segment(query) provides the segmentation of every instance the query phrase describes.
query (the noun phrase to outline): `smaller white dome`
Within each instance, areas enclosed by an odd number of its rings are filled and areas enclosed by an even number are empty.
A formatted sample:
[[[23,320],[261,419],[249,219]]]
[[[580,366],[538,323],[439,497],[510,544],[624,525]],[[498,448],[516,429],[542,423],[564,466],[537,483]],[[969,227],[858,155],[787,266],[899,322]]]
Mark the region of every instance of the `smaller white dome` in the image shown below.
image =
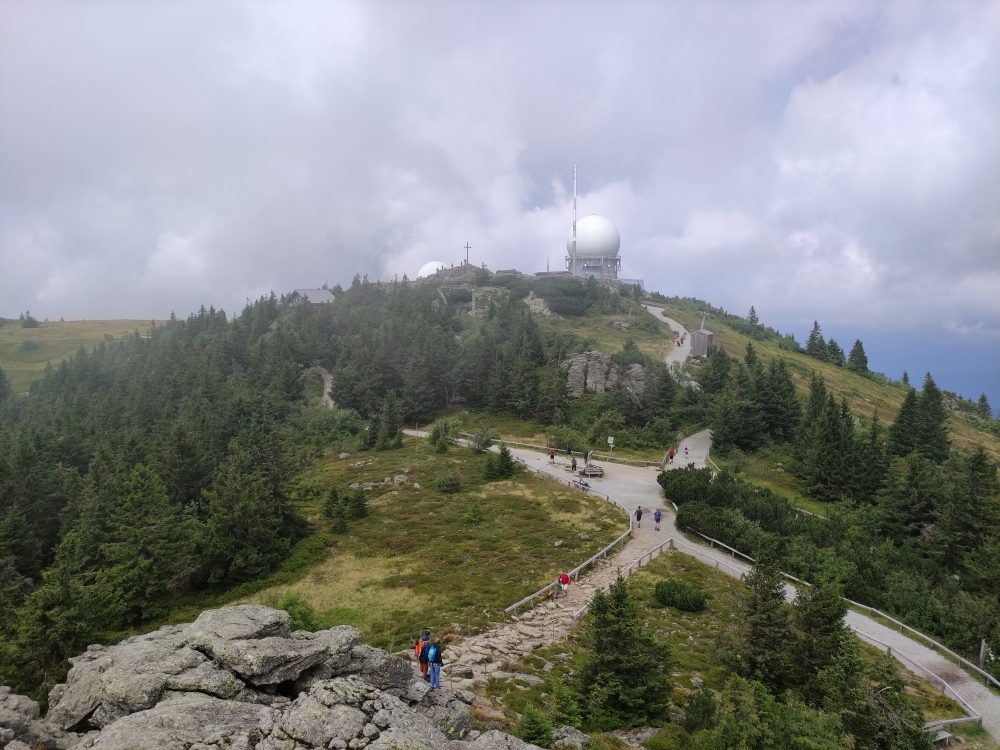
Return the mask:
[[[446,264],[439,261],[432,261],[424,264],[417,273],[417,278],[425,277],[432,275],[441,269],[446,268]]]

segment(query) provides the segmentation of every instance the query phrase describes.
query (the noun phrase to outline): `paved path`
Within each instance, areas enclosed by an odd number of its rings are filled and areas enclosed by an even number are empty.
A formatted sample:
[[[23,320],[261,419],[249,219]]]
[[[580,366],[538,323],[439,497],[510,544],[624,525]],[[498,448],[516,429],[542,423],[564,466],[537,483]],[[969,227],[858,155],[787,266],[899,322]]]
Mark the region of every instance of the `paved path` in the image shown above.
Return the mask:
[[[684,337],[684,343],[680,347],[672,346],[666,355],[665,360],[668,365],[675,364],[679,365],[685,362],[690,354],[691,350],[691,344],[689,332],[678,322],[666,316],[662,308],[646,305],[646,309],[661,321],[666,323],[669,327],[679,335]]]

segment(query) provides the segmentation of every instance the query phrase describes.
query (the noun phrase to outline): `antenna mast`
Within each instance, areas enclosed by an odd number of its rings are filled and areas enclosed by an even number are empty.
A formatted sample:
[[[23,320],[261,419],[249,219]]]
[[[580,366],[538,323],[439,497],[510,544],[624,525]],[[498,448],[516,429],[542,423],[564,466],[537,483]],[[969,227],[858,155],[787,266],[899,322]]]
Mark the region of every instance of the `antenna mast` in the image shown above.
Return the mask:
[[[573,245],[572,250],[572,275],[577,276],[577,168],[574,164],[574,180],[573,211],[572,240]]]

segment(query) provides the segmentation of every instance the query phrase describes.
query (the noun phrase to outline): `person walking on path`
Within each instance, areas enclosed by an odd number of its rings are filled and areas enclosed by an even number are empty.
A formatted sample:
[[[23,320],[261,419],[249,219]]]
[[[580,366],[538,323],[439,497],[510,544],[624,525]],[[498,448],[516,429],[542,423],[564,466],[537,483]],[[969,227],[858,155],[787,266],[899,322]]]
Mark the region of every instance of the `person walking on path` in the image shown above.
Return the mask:
[[[566,449],[566,453],[567,457],[571,457],[572,455],[572,450],[571,446],[567,443]]]
[[[575,457],[572,457],[571,462],[571,468],[574,473],[577,469],[577,461]]]
[[[555,462],[555,451],[552,447],[548,450],[548,454],[550,462],[550,463],[554,464]]]
[[[671,447],[668,452],[668,463],[672,464],[674,459],[675,453],[676,453],[675,449]]]
[[[660,530],[660,526],[659,526],[662,514],[660,509],[656,509],[654,513],[655,530],[658,531]]]
[[[635,512],[635,516],[637,523],[637,528],[641,528],[641,520],[643,513],[641,506],[638,506]]]
[[[687,459],[689,454],[689,449],[688,445],[685,445],[684,447],[685,459]]]
[[[433,643],[428,648],[428,659],[430,667],[430,681],[432,688],[440,690],[440,674],[443,661],[442,648],[440,644],[440,639],[436,638]]]
[[[571,581],[570,577],[567,572],[563,571],[558,575],[558,581],[564,596],[568,596],[568,591]]]
[[[429,672],[429,650],[431,645],[429,642],[429,630],[422,637],[418,645],[417,657],[419,662],[421,675],[425,680],[429,679],[428,670]]]

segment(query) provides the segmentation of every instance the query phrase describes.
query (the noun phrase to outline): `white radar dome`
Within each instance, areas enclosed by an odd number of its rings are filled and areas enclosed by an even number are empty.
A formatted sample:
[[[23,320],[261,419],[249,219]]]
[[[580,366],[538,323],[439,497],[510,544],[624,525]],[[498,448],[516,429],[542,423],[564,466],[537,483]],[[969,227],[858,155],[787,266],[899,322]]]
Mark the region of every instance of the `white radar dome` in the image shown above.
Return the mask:
[[[609,257],[618,255],[620,247],[620,235],[615,226],[606,218],[596,215],[588,215],[577,220],[577,257]],[[573,235],[571,226],[567,241],[568,254],[572,255],[573,249]]]
[[[446,268],[446,264],[439,261],[432,261],[424,264],[417,273],[417,278],[425,277],[432,275],[441,269]]]

